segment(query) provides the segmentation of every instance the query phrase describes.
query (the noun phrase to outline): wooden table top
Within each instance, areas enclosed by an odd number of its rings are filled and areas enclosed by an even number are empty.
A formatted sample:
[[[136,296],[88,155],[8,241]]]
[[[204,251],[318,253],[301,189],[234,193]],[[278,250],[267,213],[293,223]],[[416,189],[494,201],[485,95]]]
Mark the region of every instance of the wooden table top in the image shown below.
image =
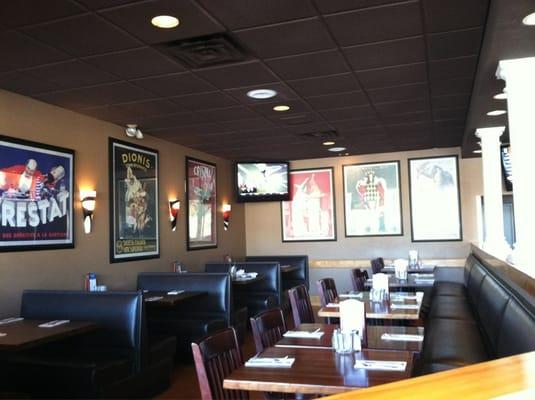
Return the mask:
[[[152,306],[157,306],[172,307],[186,300],[206,295],[208,292],[200,291],[184,291],[175,295],[169,295],[167,291],[145,291],[143,292],[145,304]],[[147,301],[152,297],[162,297],[161,299],[152,301]]]
[[[328,399],[335,400],[371,399],[376,400],[448,400],[452,399],[473,400],[485,400],[502,396],[510,395],[509,400],[531,399],[535,398],[535,380],[533,376],[535,369],[535,351],[473,365],[448,371],[437,373],[366,389],[330,397]]]
[[[0,325],[0,333],[5,333],[5,336],[0,336],[0,351],[15,351],[24,350],[39,345],[95,330],[98,324],[86,321],[74,321],[51,328],[42,328],[37,326],[50,321],[48,320],[38,320],[24,319],[24,320],[4,325]]]
[[[390,301],[374,302],[367,300],[365,295],[362,300],[361,298],[356,300],[364,301],[365,307],[366,318],[396,320],[417,320],[419,316],[421,306],[422,305],[415,300],[407,299],[400,301]],[[318,312],[318,317],[340,318],[340,311],[339,307],[330,306],[320,308]],[[405,304],[418,305],[419,309],[413,309],[393,308],[391,304]]]
[[[434,273],[436,268],[436,265],[428,264],[423,264],[419,267],[408,267],[407,272],[410,273]],[[395,269],[394,265],[386,265],[385,267],[381,269],[381,272],[386,273],[394,273]]]
[[[389,288],[421,288],[432,287],[434,283],[434,273],[432,278],[428,274],[420,273],[420,275],[413,273],[409,274],[406,280],[402,280],[397,278],[392,274],[388,274],[389,280]],[[365,281],[365,288],[372,288],[372,280],[371,278]]]
[[[291,368],[263,368],[242,366],[231,373],[224,381],[223,388],[230,389],[253,391],[313,394],[333,394],[360,388],[374,386],[407,378],[411,376],[413,366],[411,353],[398,351],[364,350],[360,352],[341,355],[329,349],[289,348],[272,347],[261,353],[262,357],[295,357],[295,362]],[[407,365],[405,371],[374,371],[354,368],[355,359],[372,360],[405,361]]]
[[[299,269],[300,267],[296,265],[280,265],[281,274],[282,273],[288,273]]]
[[[365,346],[368,349],[407,351],[416,353],[421,351],[422,346],[422,342],[400,341],[389,341],[381,339],[382,334],[386,333],[397,334],[403,334],[424,335],[424,327],[385,326],[366,326],[366,332],[367,340]],[[293,329],[295,331],[307,331],[311,332],[319,329],[324,333],[320,339],[306,338],[292,338],[284,337],[276,343],[275,347],[298,348],[332,349],[332,335],[334,330],[338,328],[338,325],[326,324],[307,324],[302,324],[298,327]]]

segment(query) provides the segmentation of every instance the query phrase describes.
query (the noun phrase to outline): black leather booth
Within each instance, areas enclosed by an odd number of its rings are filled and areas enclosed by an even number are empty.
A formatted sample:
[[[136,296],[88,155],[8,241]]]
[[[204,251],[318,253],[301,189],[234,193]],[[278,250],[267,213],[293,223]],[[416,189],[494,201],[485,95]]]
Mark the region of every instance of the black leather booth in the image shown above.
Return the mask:
[[[247,272],[256,272],[264,278],[254,283],[243,285],[234,285],[234,301],[237,307],[247,307],[249,317],[252,317],[263,311],[280,306],[282,293],[281,287],[280,268],[280,263],[271,261],[273,262],[242,262],[236,263],[236,269],[243,269]],[[206,272],[224,272],[228,273],[229,267],[229,263],[206,263]]]
[[[441,371],[498,358],[535,350],[535,302],[533,297],[513,281],[502,274],[496,269],[471,253],[466,262],[464,272],[464,284],[452,282],[436,282],[432,294],[431,306],[426,323],[425,336],[422,355],[422,374]]]
[[[76,291],[25,291],[22,296],[21,314],[23,318],[46,320],[64,319],[95,322],[99,328],[86,334],[59,341],[17,354],[10,361],[9,376],[20,389],[34,397],[71,398],[123,397],[128,398],[153,396],[169,385],[173,364],[174,340],[170,338],[162,338],[148,337],[145,327],[144,307],[141,294],[137,292],[109,292],[95,293]]]
[[[172,335],[176,337],[176,358],[191,357],[191,343],[214,332],[227,327],[231,325],[233,308],[230,300],[232,291],[229,274],[215,273],[211,274],[201,273],[171,273],[159,272],[157,273],[139,273],[137,285],[139,290],[159,291],[184,290],[205,292],[205,295],[186,300],[175,307],[155,307],[148,310],[148,320],[149,332],[154,333]]]

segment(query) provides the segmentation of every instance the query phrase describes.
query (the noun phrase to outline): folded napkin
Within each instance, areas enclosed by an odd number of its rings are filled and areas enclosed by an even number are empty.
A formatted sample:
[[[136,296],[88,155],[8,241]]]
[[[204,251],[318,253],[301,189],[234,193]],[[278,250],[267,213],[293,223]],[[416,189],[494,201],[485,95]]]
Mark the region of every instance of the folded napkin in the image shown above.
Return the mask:
[[[0,337],[3,337],[7,335],[6,333],[0,333]]]
[[[9,317],[11,318],[7,318],[0,320],[0,325],[4,325],[20,321],[24,319],[25,318],[19,317]]]
[[[44,328],[50,328],[65,324],[69,323],[71,321],[69,320],[52,320],[54,321],[49,321],[49,322],[38,325],[39,327]]]
[[[171,290],[173,291],[169,291],[168,290],[167,295],[176,295],[180,294],[184,292],[184,290]]]
[[[379,370],[400,371],[405,371],[407,362],[403,361],[392,361],[370,360],[356,360],[354,366],[355,368],[373,370]]]
[[[288,331],[283,334],[284,337],[293,338],[306,338],[319,339],[323,336],[324,332],[317,330],[313,332],[305,331]]]
[[[339,297],[344,298],[361,298],[363,297],[363,293],[361,292],[359,293],[354,293],[340,294]]]
[[[383,340],[390,341],[412,341],[419,342],[423,341],[424,337],[423,335],[403,334],[395,334],[385,333],[381,335],[381,339]]]
[[[338,303],[329,303],[325,306],[328,307],[340,307],[340,304]]]
[[[290,358],[286,356],[282,358],[273,358],[261,357],[263,358],[255,357],[251,358],[245,363],[245,367],[282,368],[290,368],[293,364],[295,362],[295,358]]]
[[[149,297],[145,299],[145,301],[150,302],[157,301],[163,299],[163,297],[161,296],[151,296],[153,297]]]
[[[391,303],[390,308],[395,309],[400,309],[417,310],[421,307],[417,304],[401,304]]]

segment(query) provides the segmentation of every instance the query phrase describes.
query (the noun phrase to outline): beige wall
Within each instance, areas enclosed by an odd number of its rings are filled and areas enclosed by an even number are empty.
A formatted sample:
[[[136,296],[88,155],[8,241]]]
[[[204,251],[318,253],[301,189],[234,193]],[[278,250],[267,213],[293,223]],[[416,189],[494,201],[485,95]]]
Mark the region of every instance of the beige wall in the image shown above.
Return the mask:
[[[191,271],[203,268],[206,261],[219,260],[228,253],[239,258],[245,254],[245,236],[244,205],[233,204],[229,231],[224,232],[221,211],[218,209],[218,249],[186,251],[185,229],[184,174],[185,155],[191,156],[217,163],[218,207],[225,201],[233,201],[232,182],[232,166],[228,161],[148,136],[142,141],[128,140],[122,127],[94,119],[18,95],[0,90],[0,134],[65,147],[75,150],[75,249],[0,253],[0,317],[18,313],[21,290],[28,288],[65,289],[82,289],[84,274],[91,271],[98,273],[99,283],[107,285],[109,289],[135,289],[137,272],[144,271],[168,271],[173,260],[182,260]],[[159,150],[160,176],[160,258],[148,260],[109,264],[108,137],[114,137]],[[97,191],[97,204],[95,212],[93,233],[84,235],[78,193],[81,187],[94,187]],[[169,225],[167,199],[175,196],[182,201],[176,232],[172,232]]]
[[[291,168],[335,167],[335,192],[337,235],[337,242],[283,243],[281,239],[281,214],[279,202],[263,203],[248,203],[245,208],[246,222],[247,255],[292,254],[308,254],[312,260],[355,259],[368,259],[380,256],[388,258],[406,257],[408,249],[418,249],[422,258],[465,258],[469,251],[469,244],[477,239],[476,206],[475,196],[482,194],[481,163],[480,159],[460,159],[461,208],[462,212],[463,242],[412,243],[410,231],[410,210],[408,184],[408,158],[430,156],[460,154],[460,148],[449,148],[398,153],[391,153],[292,161]],[[396,237],[345,237],[343,199],[342,165],[347,164],[399,160],[401,161],[401,181],[404,236]]]

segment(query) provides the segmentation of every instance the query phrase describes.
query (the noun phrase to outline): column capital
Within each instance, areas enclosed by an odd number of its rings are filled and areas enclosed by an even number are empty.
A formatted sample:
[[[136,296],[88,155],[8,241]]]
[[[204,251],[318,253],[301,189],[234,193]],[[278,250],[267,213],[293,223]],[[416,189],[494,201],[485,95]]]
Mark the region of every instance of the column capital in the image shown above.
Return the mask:
[[[513,75],[522,74],[522,78],[525,79],[529,77],[533,77],[533,72],[535,69],[535,57],[527,57],[523,58],[504,60],[500,60],[498,66],[496,73],[496,77],[499,79],[505,80]]]
[[[488,137],[494,137],[498,138],[502,135],[505,130],[505,126],[497,126],[499,127],[494,127],[480,128],[476,129],[475,136],[479,138]]]

